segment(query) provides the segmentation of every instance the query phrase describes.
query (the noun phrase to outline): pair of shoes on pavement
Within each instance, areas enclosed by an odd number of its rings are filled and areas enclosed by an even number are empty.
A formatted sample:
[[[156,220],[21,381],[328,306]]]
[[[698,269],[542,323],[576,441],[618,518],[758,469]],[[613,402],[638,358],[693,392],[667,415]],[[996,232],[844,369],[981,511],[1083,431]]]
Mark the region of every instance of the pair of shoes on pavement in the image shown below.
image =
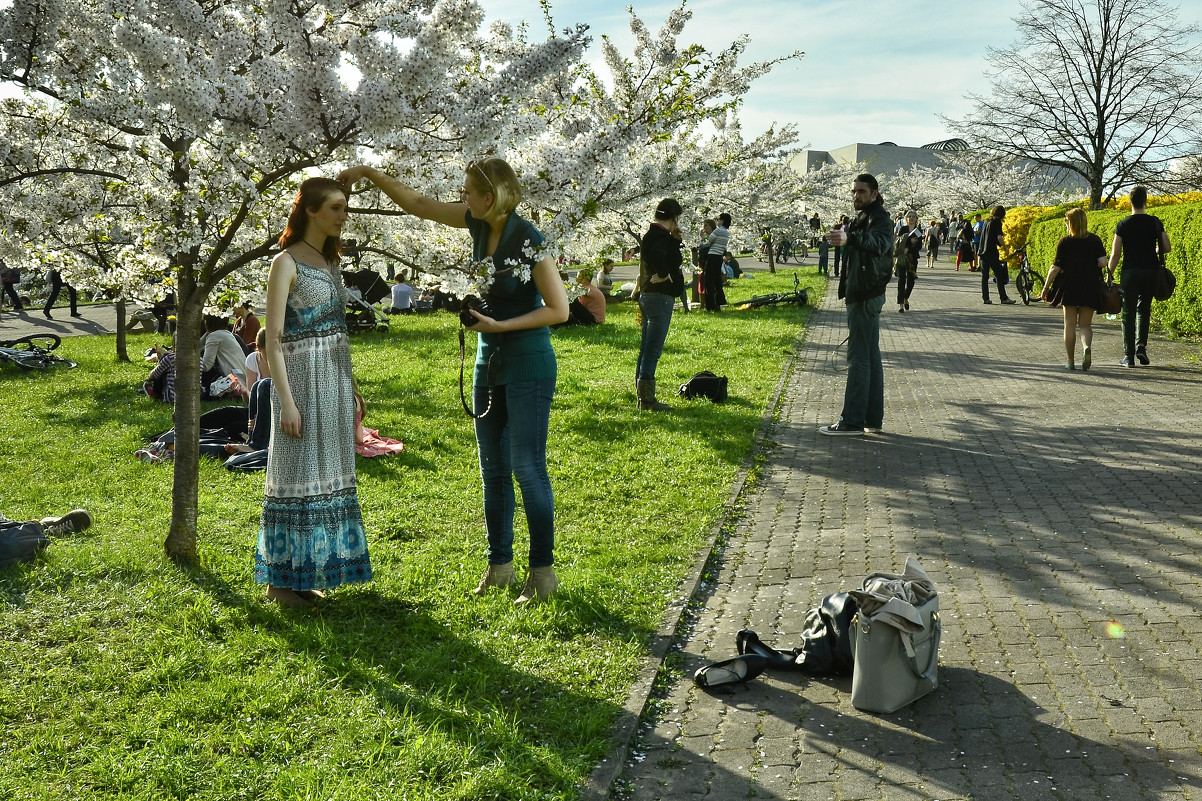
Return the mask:
[[[39,521],[46,535],[51,536],[63,536],[84,531],[93,524],[93,517],[88,511],[81,509],[76,509],[60,517],[47,517]]]
[[[820,433],[830,436],[860,436],[866,433],[880,433],[882,430],[882,426],[846,427],[839,423],[825,425],[819,428]]]

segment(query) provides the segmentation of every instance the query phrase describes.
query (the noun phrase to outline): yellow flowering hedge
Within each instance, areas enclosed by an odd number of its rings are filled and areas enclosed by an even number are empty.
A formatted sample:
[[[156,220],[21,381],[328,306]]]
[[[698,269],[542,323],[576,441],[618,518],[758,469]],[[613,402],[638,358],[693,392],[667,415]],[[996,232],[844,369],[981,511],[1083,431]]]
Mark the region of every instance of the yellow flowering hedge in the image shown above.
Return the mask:
[[[1169,202],[1152,202],[1162,198],[1149,198],[1148,208],[1163,221],[1172,248],[1166,259],[1166,265],[1177,277],[1177,287],[1172,297],[1166,302],[1154,301],[1152,307],[1152,321],[1155,327],[1178,333],[1202,334],[1202,193],[1189,193],[1185,195],[1170,196]],[[1026,239],[1028,256],[1034,269],[1045,275],[1054,257],[1056,244],[1066,233],[1062,211],[1056,215],[1046,214],[1031,225]],[[1124,199],[1124,208],[1110,208],[1088,212],[1089,229],[1100,237],[1109,253],[1112,246],[1115,227],[1129,212],[1129,203]],[[1116,277],[1121,280],[1122,264],[1121,259]]]

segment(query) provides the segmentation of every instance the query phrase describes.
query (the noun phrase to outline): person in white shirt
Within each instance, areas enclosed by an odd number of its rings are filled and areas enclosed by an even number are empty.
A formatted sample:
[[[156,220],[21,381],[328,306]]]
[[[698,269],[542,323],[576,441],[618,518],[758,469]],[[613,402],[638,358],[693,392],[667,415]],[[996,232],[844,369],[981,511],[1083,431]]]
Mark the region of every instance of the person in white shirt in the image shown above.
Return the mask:
[[[212,370],[214,377],[227,376],[232,373],[241,381],[245,381],[245,354],[236,336],[228,329],[226,319],[209,315],[205,320],[206,335],[203,339],[202,362],[202,377]]]
[[[386,311],[390,314],[408,314],[414,312],[412,301],[413,295],[413,287],[406,282],[407,271],[403,270],[396,276],[391,292],[391,307]]]

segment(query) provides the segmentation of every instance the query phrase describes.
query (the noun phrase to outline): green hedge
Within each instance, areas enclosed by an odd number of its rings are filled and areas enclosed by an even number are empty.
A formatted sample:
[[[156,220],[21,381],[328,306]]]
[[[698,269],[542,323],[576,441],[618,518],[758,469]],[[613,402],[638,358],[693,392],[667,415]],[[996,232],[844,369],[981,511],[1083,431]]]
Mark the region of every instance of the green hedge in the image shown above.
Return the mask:
[[[1198,268],[1202,259],[1202,203],[1156,207],[1152,212],[1163,221],[1172,246],[1165,263],[1177,278],[1177,288],[1170,301],[1153,303],[1153,326],[1180,334],[1202,334],[1202,277]],[[1062,210],[1058,216],[1044,215],[1044,221],[1032,224],[1028,237],[1028,256],[1034,268],[1045,275],[1054,257],[1056,244],[1066,232]],[[1115,227],[1127,214],[1117,210],[1088,211],[1089,229],[1101,238],[1109,254],[1112,247]],[[1122,272],[1121,260],[1118,275]]]

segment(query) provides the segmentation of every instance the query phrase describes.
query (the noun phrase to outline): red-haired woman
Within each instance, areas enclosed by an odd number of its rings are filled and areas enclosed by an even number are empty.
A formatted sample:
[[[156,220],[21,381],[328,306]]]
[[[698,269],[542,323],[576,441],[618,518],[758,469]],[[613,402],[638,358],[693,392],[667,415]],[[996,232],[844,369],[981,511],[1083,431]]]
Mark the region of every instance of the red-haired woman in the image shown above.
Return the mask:
[[[302,183],[269,273],[265,334],[266,356],[272,378],[272,425],[262,520],[255,560],[255,581],[266,584],[268,599],[286,606],[299,606],[323,595],[322,590],[372,579],[372,574],[357,495],[355,465],[355,406],[345,314],[346,298],[339,270],[339,242],[347,211],[347,189],[328,178],[311,178]]]
[[[1077,334],[1079,330],[1083,348],[1081,370],[1089,370],[1092,363],[1092,318],[1099,301],[1099,289],[1106,258],[1105,247],[1099,237],[1089,231],[1086,212],[1078,207],[1067,212],[1066,225],[1069,233],[1058,242],[1053,266],[1049,271],[1044,297],[1050,304],[1062,306],[1064,314],[1064,343],[1068,360],[1066,369],[1074,371]]]

